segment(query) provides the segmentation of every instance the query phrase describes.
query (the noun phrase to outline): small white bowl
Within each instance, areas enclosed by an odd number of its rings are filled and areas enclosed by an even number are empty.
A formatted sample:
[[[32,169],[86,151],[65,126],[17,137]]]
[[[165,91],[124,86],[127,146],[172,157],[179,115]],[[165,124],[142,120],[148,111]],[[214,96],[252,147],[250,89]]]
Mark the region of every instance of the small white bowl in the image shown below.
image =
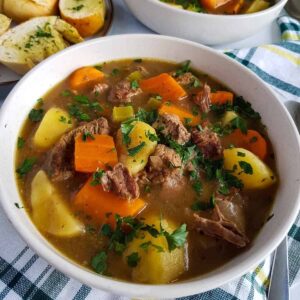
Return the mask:
[[[114,293],[134,297],[151,297],[166,298],[190,295],[209,290],[217,287],[245,273],[258,264],[275,249],[287,233],[296,217],[300,203],[299,199],[300,141],[295,125],[285,108],[270,88],[252,72],[233,60],[211,49],[192,42],[181,40],[176,38],[153,35],[123,35],[92,40],[69,48],[49,58],[24,76],[9,95],[2,107],[0,117],[0,143],[1,147],[0,164],[0,199],[7,216],[24,239],[38,254],[60,271],[88,285]],[[193,62],[193,67],[202,71],[222,82],[229,87],[236,93],[252,103],[254,108],[261,113],[263,122],[268,126],[270,139],[273,143],[280,180],[280,185],[277,193],[273,210],[274,216],[262,229],[250,248],[223,266],[202,276],[195,277],[187,281],[163,285],[149,285],[129,283],[112,278],[100,276],[82,267],[65,257],[54,248],[39,232],[23,209],[17,209],[14,203],[22,204],[18,191],[15,178],[15,162],[16,142],[21,128],[31,109],[36,103],[36,99],[40,98],[50,89],[65,78],[74,70],[82,66],[89,65],[124,58],[154,58],[179,62],[189,59]]]
[[[265,10],[252,14],[230,15],[218,15],[193,12],[177,8],[159,1],[160,0],[144,0],[140,1],[134,0],[124,0],[136,18],[148,27],[157,32],[164,35],[168,35],[187,39],[209,45],[217,45],[229,43],[244,39],[258,32],[277,18],[280,12],[288,0],[277,0],[275,5]]]

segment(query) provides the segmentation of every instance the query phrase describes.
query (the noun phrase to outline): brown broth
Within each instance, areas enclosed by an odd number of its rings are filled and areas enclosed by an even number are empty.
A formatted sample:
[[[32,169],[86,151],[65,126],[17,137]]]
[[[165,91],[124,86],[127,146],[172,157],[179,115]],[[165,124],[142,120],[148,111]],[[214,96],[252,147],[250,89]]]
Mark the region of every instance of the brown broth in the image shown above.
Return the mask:
[[[87,229],[86,233],[80,236],[72,238],[59,238],[43,232],[44,237],[62,253],[79,264],[89,268],[91,259],[107,242],[98,236],[99,224],[95,223],[90,217],[86,216],[74,209],[72,202],[75,194],[82,182],[82,178],[75,178],[55,185],[74,215],[84,223]],[[237,255],[248,249],[251,245],[243,249],[239,249],[225,241],[205,236],[190,229],[188,237],[188,262],[187,270],[176,280],[181,280],[206,273],[224,264]],[[148,204],[147,208],[138,217],[142,217],[150,212],[154,212],[179,223],[191,223],[190,214],[185,213],[195,200],[195,193],[186,178],[186,183],[175,191],[160,188],[160,186],[153,187],[150,193],[141,192],[141,196]],[[246,218],[246,234],[252,242],[257,233],[265,223],[270,213],[277,185],[273,185],[272,187],[264,190],[250,191],[243,191],[246,198],[245,204]],[[26,121],[20,134],[26,141],[25,148],[17,150],[16,161],[17,166],[27,157],[38,157],[37,162],[30,173],[22,180],[18,180],[19,190],[28,213],[31,217],[30,191],[31,183],[34,176],[43,166],[47,152],[40,152],[32,145],[31,140],[39,124]],[[137,63],[131,60],[112,61],[102,65],[103,72],[110,75],[115,68],[121,70],[117,76],[110,76],[106,79],[110,84],[114,84],[120,79],[125,77],[140,64],[149,72],[149,77],[165,72],[173,71],[179,66],[173,63],[143,59],[142,63]],[[45,111],[54,106],[66,109],[71,99],[61,96],[62,91],[68,89],[68,81],[64,80],[46,94],[43,98],[43,107]],[[109,273],[114,277],[130,281],[130,268],[123,262],[121,257],[113,253],[109,253]],[[223,85],[204,74],[193,70],[200,81],[207,82],[213,90],[224,89]],[[203,181],[204,191],[202,195],[202,200],[207,201],[215,187],[215,182]],[[94,99],[107,108],[104,116],[109,117],[113,106],[105,100],[107,95]],[[132,104],[135,109],[144,105],[149,97],[143,94],[136,97]],[[276,170],[271,143],[268,141],[270,154],[266,162],[272,169]],[[262,125],[256,122],[249,122],[249,127],[257,129],[267,137],[266,133]],[[179,104],[191,110],[192,105],[189,100],[184,100]],[[213,115],[207,115],[210,120],[214,120]],[[226,145],[226,138],[223,138],[223,144]]]

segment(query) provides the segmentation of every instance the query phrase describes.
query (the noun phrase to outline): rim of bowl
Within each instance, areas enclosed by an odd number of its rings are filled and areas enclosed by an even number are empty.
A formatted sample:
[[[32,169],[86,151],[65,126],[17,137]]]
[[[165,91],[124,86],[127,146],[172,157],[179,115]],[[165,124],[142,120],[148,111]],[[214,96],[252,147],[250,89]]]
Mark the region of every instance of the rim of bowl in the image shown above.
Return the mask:
[[[13,209],[15,206],[7,204],[15,201],[5,201],[2,199],[7,198],[5,187],[0,180],[0,202],[7,216],[20,235],[39,256],[43,258],[61,272],[80,282],[105,291],[127,296],[138,297],[142,294],[154,297],[181,297],[207,291],[216,288],[233,280],[241,276],[253,268],[276,248],[287,234],[290,228],[297,216],[300,206],[300,184],[298,188],[298,196],[295,200],[295,208],[291,210],[289,219],[277,232],[277,236],[263,247],[258,254],[251,256],[238,265],[233,266],[228,270],[222,274],[214,274],[208,278],[191,279],[190,281],[177,282],[168,284],[155,285],[133,283],[111,278],[97,274],[89,270],[84,268],[64,255],[47,241],[36,227],[36,232],[33,232],[28,228],[18,222],[18,210]],[[101,44],[102,41],[123,39],[127,43],[131,40],[155,39],[168,40],[175,43],[182,43],[211,52],[246,72],[250,76],[261,83],[272,95],[274,100],[285,112],[300,150],[300,137],[292,118],[285,107],[280,101],[274,91],[263,82],[256,74],[249,70],[244,66],[221,53],[204,45],[178,38],[160,35],[150,34],[127,34],[125,35],[118,35],[99,38],[74,45],[51,56],[39,64],[30,71],[20,80],[7,97],[1,108],[0,115],[0,129],[4,124],[4,117],[6,109],[10,104],[10,99],[13,98],[17,90],[31,75],[39,69],[51,64],[56,58],[93,44]],[[44,241],[34,239],[37,232]],[[12,179],[17,190],[16,177]],[[25,213],[27,218],[32,222],[26,211]],[[19,194],[18,201],[23,201]],[[201,282],[201,288],[199,291],[199,282]]]
[[[257,16],[268,14],[270,12],[277,10],[280,6],[284,6],[287,2],[289,0],[280,0],[276,3],[270,7],[261,11],[249,14],[226,15],[211,14],[205,13],[199,13],[182,9],[177,8],[162,2],[158,0],[144,0],[153,3],[153,5],[157,5],[161,7],[162,8],[168,9],[174,12],[177,11],[177,13],[182,14],[188,14],[192,16],[196,16],[196,15],[200,16],[204,18],[219,19],[223,18],[226,19],[239,19],[250,18],[254,18]]]

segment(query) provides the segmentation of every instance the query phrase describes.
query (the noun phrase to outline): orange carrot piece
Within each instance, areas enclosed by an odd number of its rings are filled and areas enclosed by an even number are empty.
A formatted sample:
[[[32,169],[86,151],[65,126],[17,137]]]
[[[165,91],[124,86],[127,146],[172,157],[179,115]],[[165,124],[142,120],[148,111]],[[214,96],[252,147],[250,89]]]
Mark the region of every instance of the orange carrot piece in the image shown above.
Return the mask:
[[[99,168],[106,168],[107,165],[114,166],[118,161],[117,151],[116,150],[114,141],[112,137],[107,135],[92,135],[92,137],[87,137],[85,141],[83,139],[83,135],[80,134],[75,137],[75,151],[74,155],[75,163],[75,167],[76,171],[90,173],[95,172]]]
[[[157,94],[161,96],[163,101],[177,101],[187,95],[186,92],[181,86],[173,77],[166,73],[165,73],[160,74],[160,75],[143,80],[140,81],[140,86],[143,91],[148,93]]]
[[[228,103],[231,104],[233,103],[233,99],[234,97],[233,93],[226,91],[218,91],[214,93],[211,93],[211,103],[214,105],[220,105]]]
[[[135,216],[139,213],[145,208],[147,204],[144,200],[140,198],[133,200],[128,200],[121,198],[112,192],[105,192],[101,185],[93,186],[91,184],[92,179],[89,179],[87,182],[76,195],[74,200],[74,204],[75,208],[80,210],[92,217],[95,221],[100,223],[107,222],[113,225],[114,223],[114,215],[118,214],[123,217],[126,216]],[[109,212],[112,215],[108,216]]]
[[[174,114],[178,116],[182,123],[186,125],[195,126],[199,124],[201,120],[199,115],[196,116],[185,110],[177,106],[171,104],[171,105],[164,104],[160,107],[159,112],[159,114],[167,113],[170,114]]]
[[[212,9],[212,10],[217,8],[223,5],[224,5],[229,2],[233,0],[201,0],[201,3],[203,7],[208,9]]]
[[[254,130],[249,130],[248,129],[247,134],[243,134],[240,129],[237,129],[231,133],[228,137],[229,141],[237,147],[241,147],[246,149],[250,151],[256,155],[261,159],[263,160],[266,158],[267,152],[267,143],[260,133]]]
[[[78,90],[82,89],[90,85],[91,84],[101,81],[104,77],[104,73],[97,69],[93,67],[83,67],[81,68],[80,68],[75,71],[70,75],[69,82],[71,89]]]

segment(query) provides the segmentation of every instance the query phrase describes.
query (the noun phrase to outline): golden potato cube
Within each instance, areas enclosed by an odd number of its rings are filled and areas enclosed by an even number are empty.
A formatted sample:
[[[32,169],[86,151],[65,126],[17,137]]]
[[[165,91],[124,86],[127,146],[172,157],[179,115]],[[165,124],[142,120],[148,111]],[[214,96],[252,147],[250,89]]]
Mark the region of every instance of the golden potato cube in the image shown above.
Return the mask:
[[[224,149],[224,167],[226,170],[233,171],[232,175],[233,174],[243,182],[246,189],[262,189],[268,187],[276,182],[276,178],[272,170],[261,160],[257,156],[251,152],[245,149],[241,148],[232,148],[230,149]]]
[[[154,128],[146,123],[141,121],[137,121],[133,123],[134,127],[129,134],[130,142],[128,145],[124,145],[123,140],[122,134],[119,132],[117,136],[117,142],[120,153],[119,159],[129,170],[132,175],[135,175],[145,167],[148,161],[149,156],[153,153],[157,144],[157,141],[151,140],[151,136],[156,136],[156,132]]]
[[[39,148],[46,149],[52,146],[62,135],[73,127],[73,123],[68,113],[63,110],[59,108],[52,108],[47,111],[42,120],[33,138],[33,142],[35,146]]]
[[[162,284],[171,282],[179,277],[185,270],[185,253],[184,248],[178,248],[170,252],[169,252],[166,238],[163,236],[154,237],[147,232],[141,234],[141,236],[133,240],[123,254],[123,258],[126,264],[126,257],[135,252],[139,254],[140,260],[137,266],[132,269],[132,277],[133,281],[138,282],[152,284]],[[155,228],[159,230],[160,226],[159,224],[160,220],[159,216],[151,215],[145,219],[144,223],[151,225],[155,225]],[[171,234],[178,226],[169,220],[163,219],[162,222],[162,227]],[[142,245],[147,243],[152,243],[145,249]],[[158,250],[159,246],[162,251]]]
[[[59,193],[50,181],[44,171],[39,171],[34,178],[31,185],[31,194],[32,216],[35,223],[41,230],[56,236],[63,237],[71,237],[79,235],[83,232],[84,228],[83,224],[73,216]]]
[[[116,105],[113,109],[113,122],[122,122],[134,116],[134,110],[132,106],[116,107]]]

